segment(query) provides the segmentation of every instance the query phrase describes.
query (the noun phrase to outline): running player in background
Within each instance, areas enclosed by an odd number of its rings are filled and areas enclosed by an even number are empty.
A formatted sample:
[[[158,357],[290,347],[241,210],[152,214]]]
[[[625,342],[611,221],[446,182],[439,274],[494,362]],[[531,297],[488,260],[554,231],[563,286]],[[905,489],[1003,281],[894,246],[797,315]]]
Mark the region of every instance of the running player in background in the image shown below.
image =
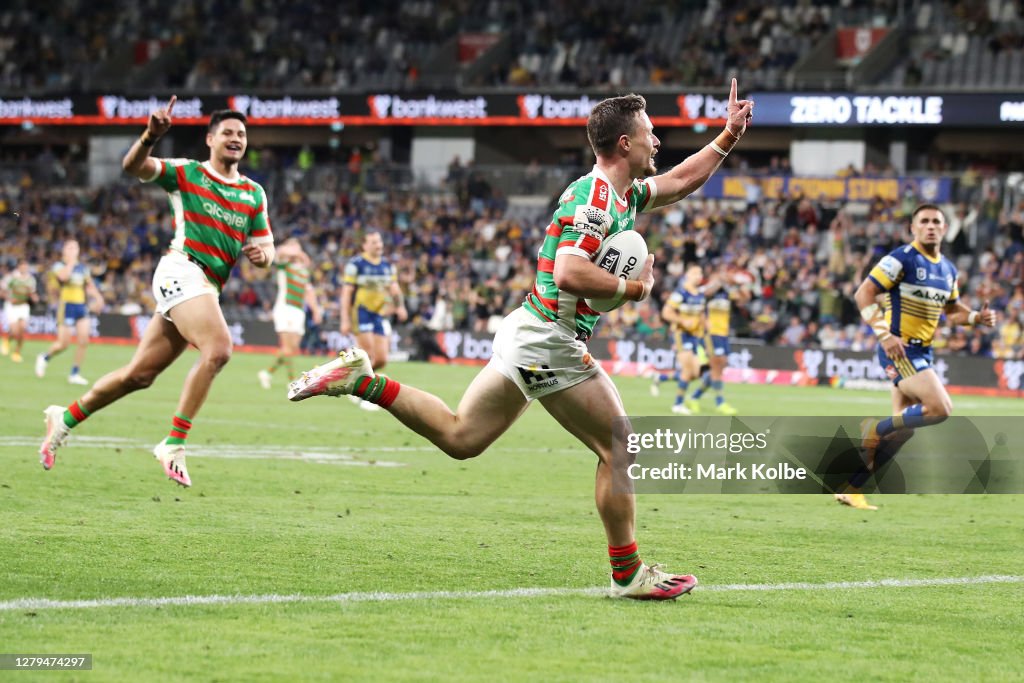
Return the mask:
[[[351,336],[353,321],[356,325],[356,339],[358,347],[366,351],[373,368],[378,372],[387,364],[391,340],[391,327],[387,316],[393,311],[401,322],[405,322],[408,316],[400,286],[393,265],[383,257],[383,242],[380,232],[370,231],[364,235],[361,254],[351,259],[344,269],[340,308],[341,323],[340,331],[343,336]],[[378,410],[376,404],[366,402],[353,395],[353,402],[368,410]]]
[[[0,352],[4,355],[10,354],[11,360],[16,363],[22,363],[22,351],[27,324],[30,314],[30,303],[38,302],[36,278],[31,274],[27,259],[21,259],[15,268],[0,281],[0,297],[4,298],[4,316],[8,326],[8,331],[0,343]],[[14,344],[12,349],[8,339],[13,339]]]
[[[523,305],[505,318],[494,338],[492,358],[466,391],[454,413],[434,395],[374,373],[366,353],[359,349],[344,350],[339,358],[307,372],[289,388],[289,399],[298,401],[312,396],[354,394],[384,407],[405,426],[428,439],[455,460],[477,457],[513,424],[535,399],[567,430],[598,455],[594,497],[605,529],[612,572],[610,595],[623,598],[665,600],[687,593],[698,583],[694,576],[671,574],[641,560],[636,542],[635,500],[630,480],[625,474],[631,457],[613,447],[613,422],[627,414],[614,384],[585,346],[600,316],[584,302],[589,297],[635,301],[647,299],[654,284],[653,256],[649,256],[636,280],[620,279],[593,263],[606,236],[634,228],[636,213],[671,204],[701,188],[745,132],[754,102],[737,99],[737,82],[732,80],[726,127],[716,139],[667,172],[657,176],[654,160],[660,145],[645,109],[646,101],[638,95],[609,98],[597,104],[588,116],[587,135],[597,159],[592,172],[572,183],[561,196],[539,252],[536,283]]]
[[[679,369],[674,375],[677,385],[677,395],[672,409],[673,413],[687,415],[693,414],[684,404],[689,383],[699,377],[701,364],[697,354],[703,343],[706,319],[705,310],[706,297],[702,287],[703,271],[701,265],[693,264],[687,268],[678,287],[664,304],[661,313],[663,319],[670,324],[673,332],[673,341]],[[656,372],[653,376],[652,393],[656,396],[658,383],[669,379],[668,374],[660,374]]]
[[[88,267],[79,261],[80,246],[77,240],[71,239],[65,242],[62,249],[62,260],[56,263],[49,273],[56,282],[55,289],[59,290],[57,309],[57,339],[46,352],[38,355],[35,364],[36,377],[44,377],[50,360],[69,347],[74,330],[76,345],[74,360],[68,379],[69,384],[88,385],[88,381],[80,373],[80,368],[84,360],[89,342],[91,329],[91,318],[86,300],[90,299],[93,311],[99,313],[103,306],[103,299],[93,282]]]
[[[911,226],[914,241],[891,252],[874,267],[855,293],[855,300],[863,318],[879,339],[877,358],[892,382],[892,418],[866,419],[862,424],[862,443],[867,466],[851,478],[846,488],[835,495],[837,502],[859,509],[876,510],[859,490],[872,474],[894,457],[899,449],[913,434],[913,429],[941,423],[952,413],[952,400],[933,368],[932,342],[942,313],[951,324],[995,327],[998,315],[985,304],[980,311],[972,310],[960,301],[957,269],[940,251],[947,225],[944,213],[934,204],[922,204],[912,213]],[[888,303],[883,313],[876,300],[883,294],[887,295]]]
[[[199,357],[187,376],[168,435],[153,451],[167,476],[183,486],[191,486],[185,463],[185,442],[194,418],[204,402],[214,378],[231,357],[232,340],[217,298],[240,254],[244,254],[255,267],[270,267],[275,253],[268,215],[267,200],[263,187],[238,173],[238,164],[247,149],[246,118],[240,111],[220,110],[211,115],[205,141],[211,152],[207,162],[185,159],[160,159],[149,156],[154,144],[169,130],[175,99],[173,95],[165,108],[154,110],[140,139],[135,141],[122,161],[125,172],[145,182],[154,182],[167,192],[174,222],[174,234],[167,253],[161,258],[154,273],[152,288],[157,307],[130,362],[98,380],[90,391],[66,408],[52,405],[45,410],[47,431],[39,451],[44,469],[52,468],[58,448],[62,446],[71,430],[95,412],[130,393],[150,386],[156,377],[175,361],[191,343],[198,349]]]
[[[259,382],[264,389],[271,389],[273,373],[281,366],[285,366],[290,381],[295,379],[293,357],[299,353],[299,346],[306,329],[306,307],[309,307],[314,324],[319,325],[322,319],[322,311],[314,288],[310,284],[311,268],[311,259],[304,251],[296,238],[289,238],[277,249],[276,260],[277,297],[273,311],[274,328],[279,340],[279,348],[276,360],[272,365],[258,373]]]
[[[704,341],[709,360],[710,370],[702,376],[702,380],[685,404],[692,414],[701,413],[700,399],[705,391],[709,388],[715,392],[716,410],[719,414],[729,416],[737,414],[737,410],[724,400],[724,371],[728,364],[731,310],[732,301],[743,296],[744,291],[735,287],[727,267],[722,265],[704,288],[709,297],[706,302],[708,318],[707,335]]]

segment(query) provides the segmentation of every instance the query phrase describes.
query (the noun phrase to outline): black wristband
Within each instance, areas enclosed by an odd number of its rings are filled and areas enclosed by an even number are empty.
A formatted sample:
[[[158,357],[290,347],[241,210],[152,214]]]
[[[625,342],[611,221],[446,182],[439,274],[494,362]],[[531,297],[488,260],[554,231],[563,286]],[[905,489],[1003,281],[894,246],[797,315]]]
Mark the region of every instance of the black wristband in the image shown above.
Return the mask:
[[[159,140],[159,138],[153,138],[149,137],[148,131],[143,133],[140,139],[140,144],[145,147],[153,147]]]

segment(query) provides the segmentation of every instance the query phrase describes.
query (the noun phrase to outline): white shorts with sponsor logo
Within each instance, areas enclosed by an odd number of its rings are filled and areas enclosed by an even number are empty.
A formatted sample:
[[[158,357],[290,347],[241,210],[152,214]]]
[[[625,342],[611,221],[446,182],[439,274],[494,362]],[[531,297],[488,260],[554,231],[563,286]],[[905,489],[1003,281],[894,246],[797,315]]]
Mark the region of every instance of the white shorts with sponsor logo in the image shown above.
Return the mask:
[[[202,295],[211,294],[215,297],[219,296],[218,290],[207,278],[200,266],[192,262],[183,253],[171,251],[162,257],[155,269],[152,286],[157,312],[168,320],[172,320],[170,312],[175,306],[183,302]]]
[[[567,329],[558,324],[541,321],[523,308],[518,308],[504,318],[494,338],[492,357],[488,364],[516,384],[527,400],[533,400],[571,387],[600,372],[600,367],[590,354],[585,343],[579,340]]]
[[[28,321],[30,314],[30,307],[28,303],[22,304],[12,304],[9,302],[4,302],[4,316],[8,325],[18,321]]]
[[[294,306],[284,304],[282,305],[276,305],[273,309],[273,320],[275,332],[280,333],[290,333],[302,335],[305,333],[305,328],[306,316],[305,311]]]

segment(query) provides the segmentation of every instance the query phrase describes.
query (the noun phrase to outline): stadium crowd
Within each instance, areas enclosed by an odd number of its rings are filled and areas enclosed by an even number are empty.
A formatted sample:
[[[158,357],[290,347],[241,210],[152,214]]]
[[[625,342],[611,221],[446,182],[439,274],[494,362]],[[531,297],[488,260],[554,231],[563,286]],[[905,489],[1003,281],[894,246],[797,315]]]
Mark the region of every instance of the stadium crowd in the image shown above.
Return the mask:
[[[155,0],[69,0],[53,10],[29,0],[10,0],[0,11],[0,93],[69,92],[145,86],[203,92],[242,88],[336,91],[341,88],[415,88],[429,71],[431,87],[500,86],[570,86],[576,89],[667,86],[719,87],[738,72],[749,90],[787,87],[787,77],[800,58],[837,27],[899,26],[925,40],[891,70],[909,85],[922,82],[922,68],[944,55],[956,53],[954,36],[984,34],[990,51],[1017,51],[1020,35],[1007,29],[1018,16],[1012,2],[916,2],[911,9],[894,0],[855,3],[848,0],[810,0],[766,4],[752,0],[636,2],[623,14],[620,3],[598,0],[581,5],[563,0],[495,0],[480,4],[466,0],[356,1],[339,4],[316,0],[296,4],[281,0],[201,0],[168,6]],[[457,35],[492,33],[508,48],[498,50],[478,69],[435,69],[431,65],[452,64],[452,45]],[[928,19],[942,18],[943,36],[930,37]]]
[[[753,295],[747,303],[733,307],[734,335],[760,338],[767,343],[828,348],[870,349],[875,337],[862,325],[851,295],[876,260],[909,237],[905,224],[916,199],[907,195],[901,202],[875,201],[863,211],[798,196],[780,201],[753,197],[745,204],[693,198],[666,210],[639,216],[637,224],[655,255],[660,276],[653,300],[605,315],[597,334],[665,338],[669,333],[659,315],[662,300],[670,294],[688,262],[704,263],[706,276],[717,273]],[[478,174],[459,172],[456,164],[439,192],[359,192],[339,183],[335,193],[312,196],[287,187],[271,197],[271,217],[277,240],[296,235],[316,259],[314,281],[330,325],[336,325],[342,266],[358,251],[365,230],[380,231],[398,274],[414,326],[437,330],[457,329],[488,333],[534,284],[536,250],[550,215],[545,211],[517,211]],[[59,256],[53,245],[72,235],[82,243],[83,261],[90,266],[110,312],[135,313],[152,311],[150,284],[153,267],[171,238],[167,202],[162,193],[143,185],[114,183],[87,194],[38,185],[27,172],[15,189],[0,194],[0,214],[4,223],[0,269],[6,272],[23,256],[42,272]],[[1024,204],[1008,211],[992,191],[975,203],[958,205],[951,213],[946,252],[961,269],[960,287],[975,309],[986,300],[1004,315],[998,330],[942,329],[937,341],[939,350],[1007,358],[1024,358]],[[269,319],[275,293],[272,279],[242,260],[223,294],[226,314],[237,319]]]

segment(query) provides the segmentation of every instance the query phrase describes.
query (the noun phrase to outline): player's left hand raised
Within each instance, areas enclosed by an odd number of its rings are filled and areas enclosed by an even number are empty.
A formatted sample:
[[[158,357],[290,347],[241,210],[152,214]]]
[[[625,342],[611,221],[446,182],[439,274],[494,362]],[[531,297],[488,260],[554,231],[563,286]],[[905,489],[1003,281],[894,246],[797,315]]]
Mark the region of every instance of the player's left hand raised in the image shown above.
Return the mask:
[[[270,262],[268,253],[259,245],[255,244],[247,244],[242,247],[242,251],[252,264],[258,267],[264,267],[268,266]]]
[[[726,127],[729,132],[738,138],[744,134],[748,123],[752,120],[752,109],[754,104],[753,100],[744,99],[739,101],[737,94],[738,90],[737,79],[733,78],[731,82],[731,86],[728,105],[728,115]]]

